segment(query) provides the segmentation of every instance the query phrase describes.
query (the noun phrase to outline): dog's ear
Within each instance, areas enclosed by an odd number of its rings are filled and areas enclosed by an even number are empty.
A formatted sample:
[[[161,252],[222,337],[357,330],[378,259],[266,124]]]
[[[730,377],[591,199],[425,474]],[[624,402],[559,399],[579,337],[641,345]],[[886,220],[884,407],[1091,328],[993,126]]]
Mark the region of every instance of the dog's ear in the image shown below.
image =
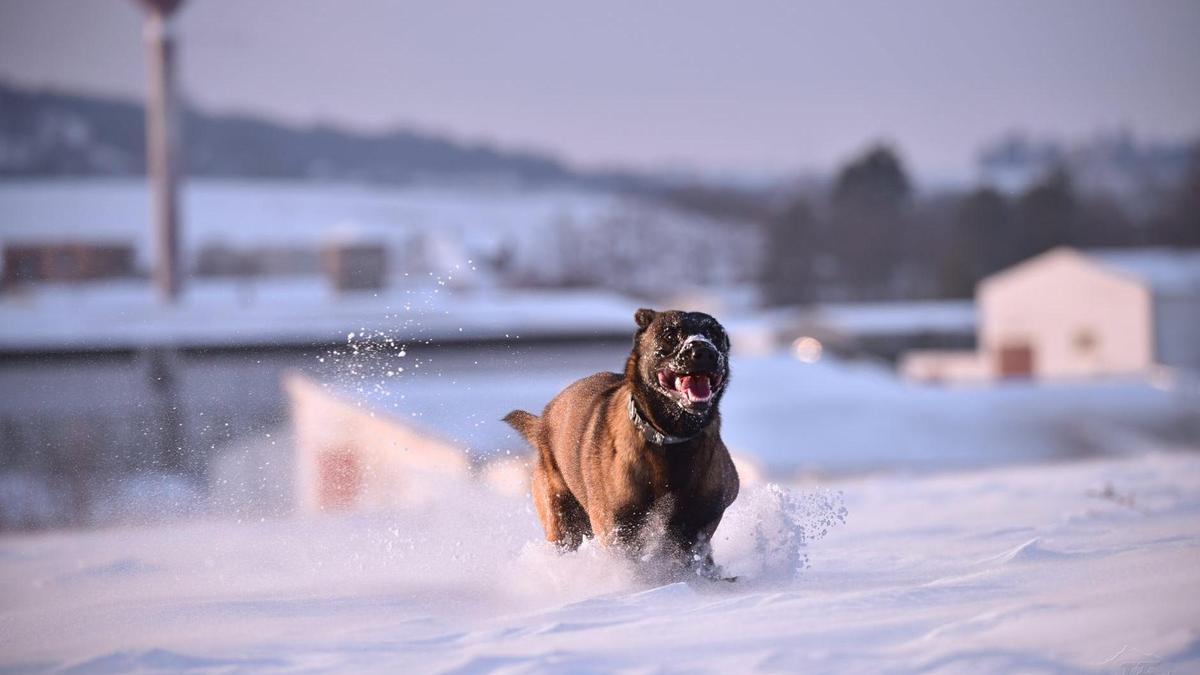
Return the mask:
[[[644,329],[651,324],[657,315],[657,312],[651,309],[641,308],[636,311],[634,317],[639,329]]]

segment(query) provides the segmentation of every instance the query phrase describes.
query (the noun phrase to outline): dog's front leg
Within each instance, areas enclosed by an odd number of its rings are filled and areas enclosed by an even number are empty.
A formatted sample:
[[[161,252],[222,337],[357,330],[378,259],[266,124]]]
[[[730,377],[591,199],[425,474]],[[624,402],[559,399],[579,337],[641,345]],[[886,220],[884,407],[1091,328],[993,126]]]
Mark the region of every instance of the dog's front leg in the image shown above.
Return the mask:
[[[602,539],[608,547],[635,558],[642,556],[645,542],[643,534],[648,514],[647,509],[630,506],[618,510],[612,514],[606,529],[606,536]]]
[[[702,539],[687,550],[683,552],[683,563],[686,569],[695,575],[711,581],[726,581],[731,582],[736,581],[738,577],[728,575],[720,565],[716,564],[713,558],[710,542],[706,539]]]
[[[677,523],[672,529],[672,534],[678,546],[679,558],[681,565],[695,575],[711,580],[735,581],[736,577],[727,576],[723,569],[715,563],[712,554],[711,540],[719,523],[718,519],[701,528],[695,528],[685,522]]]

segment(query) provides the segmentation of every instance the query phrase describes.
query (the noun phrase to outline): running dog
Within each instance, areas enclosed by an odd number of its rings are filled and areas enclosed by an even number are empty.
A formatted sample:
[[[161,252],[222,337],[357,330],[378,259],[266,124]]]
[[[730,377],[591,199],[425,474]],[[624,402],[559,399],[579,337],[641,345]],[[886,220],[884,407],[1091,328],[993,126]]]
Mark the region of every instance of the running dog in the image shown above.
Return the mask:
[[[550,401],[540,417],[518,409],[503,418],[537,450],[532,479],[532,495],[547,539],[567,551],[577,548],[585,537],[596,537],[602,543],[640,558],[649,549],[665,552],[667,559],[707,577],[721,576],[712,560],[709,543],[724,513],[739,493],[739,478],[729,453],[720,436],[719,402],[729,383],[729,336],[717,320],[705,313],[640,309],[635,314],[637,329],[623,373],[597,373],[571,384]]]

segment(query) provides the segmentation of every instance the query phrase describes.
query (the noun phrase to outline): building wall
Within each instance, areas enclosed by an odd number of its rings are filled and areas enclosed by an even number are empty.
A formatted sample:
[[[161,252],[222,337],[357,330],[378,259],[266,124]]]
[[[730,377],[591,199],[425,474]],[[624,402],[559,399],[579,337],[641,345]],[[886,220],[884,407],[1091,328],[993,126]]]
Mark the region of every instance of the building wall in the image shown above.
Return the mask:
[[[292,373],[284,378],[284,388],[289,398],[296,445],[296,503],[302,512],[318,512],[389,508],[426,502],[437,498],[448,483],[456,483],[469,477],[470,467],[465,449],[432,434],[342,399],[302,374]]]
[[[386,284],[387,260],[387,250],[383,244],[330,244],[323,249],[323,266],[335,289],[339,291],[382,289]]]
[[[1156,355],[1158,363],[1175,368],[1185,368],[1200,372],[1200,291],[1157,294],[1154,301]]]
[[[193,270],[195,275],[201,277],[242,277],[318,275],[321,271],[318,250],[301,246],[269,245],[242,247],[233,247],[218,243],[210,243],[201,247],[197,253]]]
[[[975,351],[913,350],[903,354],[898,363],[898,371],[907,379],[921,382],[938,383],[983,382],[993,379],[996,375],[993,361],[985,354]]]
[[[1100,266],[1074,251],[1058,249],[983,281],[978,292],[980,347],[986,358],[999,360],[1001,352],[1027,345],[1033,354],[1032,375],[1039,377],[1071,377],[1145,372],[1154,362],[1153,300],[1150,290],[1140,281]]]
[[[9,287],[28,282],[49,281],[81,281],[106,278],[130,277],[136,275],[134,250],[132,245],[77,242],[73,243],[9,244],[3,247],[3,287]]]

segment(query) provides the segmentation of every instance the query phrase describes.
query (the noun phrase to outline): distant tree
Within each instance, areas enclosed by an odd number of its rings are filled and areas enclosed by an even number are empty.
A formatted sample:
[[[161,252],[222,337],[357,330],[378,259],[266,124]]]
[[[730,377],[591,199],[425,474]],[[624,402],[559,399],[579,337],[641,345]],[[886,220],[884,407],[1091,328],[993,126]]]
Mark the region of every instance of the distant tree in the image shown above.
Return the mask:
[[[1033,186],[1019,198],[1016,206],[1012,245],[1018,260],[1038,254],[1057,246],[1075,243],[1083,225],[1079,218],[1079,204],[1070,177],[1064,168],[1052,172],[1041,182]]]
[[[875,297],[886,296],[901,262],[911,189],[909,180],[899,158],[888,146],[875,146],[840,170],[832,195],[832,212],[831,245],[843,279],[854,286],[860,296]]]
[[[1148,227],[1153,244],[1192,247],[1200,247],[1200,142],[1192,151],[1189,170],[1160,215],[1152,219]]]
[[[664,188],[659,195],[663,200],[681,210],[715,218],[722,218],[734,221],[761,223],[769,219],[772,205],[768,191],[697,183]]]
[[[1188,175],[1180,189],[1176,202],[1176,218],[1178,225],[1178,243],[1187,246],[1200,246],[1200,143],[1192,153],[1191,168]]]
[[[1024,252],[1013,232],[1013,208],[1003,195],[991,187],[982,187],[968,194],[963,200],[957,213],[957,229],[960,237],[969,243],[969,254],[972,264],[971,271],[975,281],[1019,261]]]
[[[938,265],[938,281],[942,295],[949,297],[969,297],[980,280],[989,274],[1017,261],[1021,253],[1012,243],[1012,210],[1005,197],[991,187],[981,187],[963,196],[953,211],[953,219]]]
[[[821,248],[819,227],[807,202],[802,198],[796,200],[781,213],[767,222],[767,248],[763,268],[762,287],[769,304],[803,304],[817,299],[816,285],[818,281],[815,271],[814,261]]]
[[[1076,230],[1071,236],[1071,245],[1087,248],[1145,245],[1147,238],[1146,228],[1136,226],[1131,220],[1119,199],[1108,193],[1098,193],[1079,197],[1077,217],[1074,222]]]
[[[883,211],[899,208],[907,202],[911,193],[911,186],[900,160],[890,147],[881,145],[873,147],[841,169],[834,187],[833,200],[835,207],[860,208]]]

